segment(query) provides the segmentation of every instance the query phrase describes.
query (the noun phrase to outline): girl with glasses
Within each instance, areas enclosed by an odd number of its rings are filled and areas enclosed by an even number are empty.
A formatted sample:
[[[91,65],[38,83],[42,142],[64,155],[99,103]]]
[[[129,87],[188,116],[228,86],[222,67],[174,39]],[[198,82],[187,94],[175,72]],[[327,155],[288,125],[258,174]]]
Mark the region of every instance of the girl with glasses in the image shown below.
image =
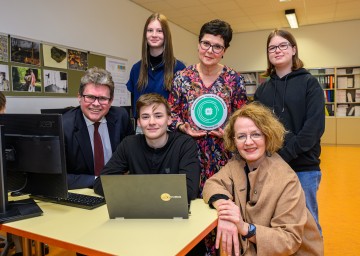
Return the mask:
[[[292,168],[298,176],[304,190],[306,199],[307,206],[317,222],[319,230],[321,231],[318,218],[318,206],[316,196],[321,179],[320,164],[320,154],[321,150],[320,139],[324,131],[325,125],[325,110],[324,93],[317,79],[310,74],[307,70],[303,68],[303,63],[299,57],[299,47],[293,35],[288,31],[276,29],[269,34],[266,45],[267,49],[267,69],[263,76],[270,77],[267,81],[260,85],[255,94],[254,99],[261,102],[272,110],[279,118],[289,132],[285,138],[284,146],[279,150],[279,154]]]

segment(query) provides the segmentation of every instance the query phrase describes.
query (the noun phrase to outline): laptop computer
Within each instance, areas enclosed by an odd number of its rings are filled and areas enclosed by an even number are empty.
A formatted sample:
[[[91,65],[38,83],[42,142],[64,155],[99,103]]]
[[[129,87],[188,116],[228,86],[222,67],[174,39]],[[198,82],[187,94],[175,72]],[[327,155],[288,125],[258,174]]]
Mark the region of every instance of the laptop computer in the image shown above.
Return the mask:
[[[165,219],[180,218],[187,219],[189,214],[188,211],[188,206],[186,180],[186,174],[152,174],[147,175],[106,175],[100,176],[110,219],[118,218],[133,219]]]

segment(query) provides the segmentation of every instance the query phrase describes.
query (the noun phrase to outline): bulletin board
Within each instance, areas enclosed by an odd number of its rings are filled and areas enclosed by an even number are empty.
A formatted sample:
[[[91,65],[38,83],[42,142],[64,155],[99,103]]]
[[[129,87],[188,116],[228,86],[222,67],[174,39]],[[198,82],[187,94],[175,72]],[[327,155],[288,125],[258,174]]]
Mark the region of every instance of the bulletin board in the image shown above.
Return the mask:
[[[106,69],[106,57],[115,58],[112,56],[108,56],[101,54],[94,53],[88,50],[78,49],[67,46],[63,46],[53,43],[43,42],[31,39],[5,34],[0,32],[0,89],[6,96],[33,97],[76,97],[78,92],[81,78],[87,69],[95,66]],[[125,60],[124,65],[127,65],[127,60],[120,58],[118,59]]]

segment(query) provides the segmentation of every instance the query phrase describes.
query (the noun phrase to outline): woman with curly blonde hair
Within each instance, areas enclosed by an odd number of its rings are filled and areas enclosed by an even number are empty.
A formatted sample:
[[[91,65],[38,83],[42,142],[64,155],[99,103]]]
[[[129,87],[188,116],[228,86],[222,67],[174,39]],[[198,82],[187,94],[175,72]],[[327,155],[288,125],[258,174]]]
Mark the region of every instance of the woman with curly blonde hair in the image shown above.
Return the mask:
[[[258,103],[254,102],[234,112],[225,128],[224,135],[225,147],[229,150],[236,152],[233,158],[216,174],[206,181],[203,192],[204,201],[217,210],[219,216],[218,221],[216,241],[216,249],[220,246],[229,255],[233,255],[232,250],[238,255],[323,255],[323,241],[316,223],[306,206],[304,193],[297,176],[288,164],[276,153],[282,146],[285,133],[285,128],[269,109]]]

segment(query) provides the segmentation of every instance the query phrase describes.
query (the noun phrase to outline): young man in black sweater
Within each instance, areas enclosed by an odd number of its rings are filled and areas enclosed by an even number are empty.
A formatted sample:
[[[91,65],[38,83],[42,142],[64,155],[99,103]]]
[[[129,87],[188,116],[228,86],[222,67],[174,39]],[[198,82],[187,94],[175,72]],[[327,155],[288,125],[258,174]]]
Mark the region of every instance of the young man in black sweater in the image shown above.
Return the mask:
[[[102,171],[100,175],[127,174],[186,174],[188,198],[190,200],[195,199],[198,193],[199,185],[200,166],[198,158],[198,151],[197,146],[192,137],[178,132],[170,132],[166,129],[171,123],[171,116],[170,107],[165,99],[159,94],[152,93],[142,95],[136,103],[136,107],[138,115],[137,124],[142,130],[144,134],[140,134],[126,137],[119,145]],[[103,196],[103,191],[100,178],[97,178],[94,185],[94,192]]]

